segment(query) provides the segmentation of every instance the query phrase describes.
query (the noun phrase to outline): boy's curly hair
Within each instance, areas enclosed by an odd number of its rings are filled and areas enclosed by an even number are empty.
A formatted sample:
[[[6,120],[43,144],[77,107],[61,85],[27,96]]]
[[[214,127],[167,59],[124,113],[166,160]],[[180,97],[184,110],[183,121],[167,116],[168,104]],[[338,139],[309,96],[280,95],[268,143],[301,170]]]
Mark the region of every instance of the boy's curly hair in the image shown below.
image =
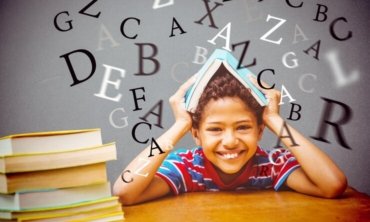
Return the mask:
[[[209,82],[205,88],[199,100],[199,102],[194,113],[192,115],[192,126],[194,129],[198,129],[202,116],[203,111],[208,102],[213,99],[215,100],[226,97],[239,97],[244,103],[256,116],[258,125],[262,124],[262,115],[264,107],[259,105],[259,104],[251,94],[250,89],[245,88],[235,77],[230,74],[228,70],[222,65],[221,65]]]

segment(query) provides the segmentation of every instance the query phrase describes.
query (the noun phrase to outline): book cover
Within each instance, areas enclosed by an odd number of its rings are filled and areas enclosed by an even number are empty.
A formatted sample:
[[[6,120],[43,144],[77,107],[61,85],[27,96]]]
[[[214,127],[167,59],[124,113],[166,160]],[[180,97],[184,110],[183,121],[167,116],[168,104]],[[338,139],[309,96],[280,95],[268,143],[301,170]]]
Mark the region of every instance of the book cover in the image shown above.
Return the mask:
[[[240,66],[239,62],[231,53],[226,50],[216,49],[209,57],[207,60],[197,73],[197,79],[193,85],[193,86],[188,89],[185,95],[185,107],[188,111],[193,112],[198,102],[203,90],[211,78],[221,65],[225,66],[229,71],[232,74],[247,88],[250,89],[252,94],[261,106],[265,106],[267,103],[267,101],[264,94],[249,80],[250,76],[256,77],[251,71],[244,67],[238,67]]]
[[[0,139],[0,155],[25,154],[53,151],[66,151],[76,149],[80,149],[83,147],[89,147],[93,146],[102,145],[101,130],[99,129],[86,129],[82,130],[65,130],[42,132],[37,132],[21,133],[10,135],[5,136]]]
[[[66,188],[56,189],[54,188],[50,189],[46,189],[36,190],[28,192],[17,192],[13,194],[0,194],[1,207],[1,211],[15,211],[48,208],[62,207],[67,205],[80,203],[88,201],[92,201],[104,198],[107,198],[111,196],[111,190],[109,182],[104,182],[102,183],[94,184],[82,186]]]
[[[0,218],[9,220],[13,219],[22,218],[26,218],[45,217],[49,215],[63,215],[78,214],[79,212],[92,211],[96,211],[102,208],[107,208],[116,206],[119,202],[117,197],[109,197],[103,198],[97,200],[81,202],[74,204],[70,204],[68,205],[51,208],[31,209],[27,210],[13,211],[4,211],[0,212]]]
[[[117,159],[117,155],[116,144],[113,142],[98,146],[86,147],[76,147],[72,150],[48,152],[50,151],[24,154],[20,154],[0,156],[0,173],[8,173],[25,172],[45,170],[52,169],[58,169],[62,168],[79,166],[97,163],[104,162]]]

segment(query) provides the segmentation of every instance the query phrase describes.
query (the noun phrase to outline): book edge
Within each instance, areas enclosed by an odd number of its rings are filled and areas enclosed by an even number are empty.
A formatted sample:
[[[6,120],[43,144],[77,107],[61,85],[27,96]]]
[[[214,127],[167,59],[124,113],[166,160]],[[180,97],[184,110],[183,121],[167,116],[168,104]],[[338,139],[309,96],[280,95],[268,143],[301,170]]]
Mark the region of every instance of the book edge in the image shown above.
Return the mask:
[[[85,129],[67,130],[49,131],[32,132],[26,133],[13,134],[6,136],[0,138],[0,140],[11,139],[19,138],[24,137],[28,137],[47,136],[57,135],[68,134],[75,134],[80,133],[97,131],[101,131],[101,128],[88,128],[90,129]]]

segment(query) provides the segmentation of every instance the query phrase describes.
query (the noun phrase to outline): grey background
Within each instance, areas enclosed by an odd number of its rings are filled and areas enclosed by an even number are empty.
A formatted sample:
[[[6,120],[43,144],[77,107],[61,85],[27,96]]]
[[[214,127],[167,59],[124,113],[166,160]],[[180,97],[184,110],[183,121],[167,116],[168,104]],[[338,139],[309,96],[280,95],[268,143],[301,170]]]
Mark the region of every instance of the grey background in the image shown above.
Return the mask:
[[[216,9],[212,14],[219,29],[210,28],[208,17],[201,25],[193,23],[207,13],[203,1],[174,0],[174,5],[153,10],[154,1],[114,0],[98,1],[86,11],[93,14],[101,11],[100,18],[95,18],[77,13],[91,1],[58,1],[32,0],[26,1],[0,0],[0,136],[25,132],[88,128],[102,128],[104,142],[117,141],[118,160],[109,162],[108,168],[109,178],[113,182],[123,169],[145,146],[134,141],[131,135],[132,127],[160,100],[164,101],[162,124],[164,129],[153,126],[152,131],[142,128],[137,136],[143,139],[160,136],[174,120],[167,100],[182,82],[202,67],[194,62],[197,45],[205,48],[210,52],[225,45],[225,41],[220,38],[216,40],[217,46],[208,43],[227,23],[231,22],[231,44],[251,40],[245,59],[248,64],[253,58],[257,58],[257,65],[249,68],[255,73],[267,68],[274,68],[276,75],[264,74],[265,81],[276,84],[278,90],[283,84],[302,107],[301,120],[288,122],[308,137],[316,135],[325,102],[319,97],[325,97],[345,103],[352,108],[353,116],[350,122],[342,127],[346,139],[352,149],[348,150],[340,146],[332,130],[326,135],[331,144],[312,140],[334,159],[347,176],[350,185],[370,195],[369,164],[368,114],[369,108],[367,88],[369,81],[367,72],[369,39],[369,4],[367,0],[305,1],[301,8],[291,8],[283,1],[271,1],[233,0]],[[81,84],[71,87],[72,79],[65,61],[58,57],[77,49],[87,49],[95,56],[97,68],[92,78]],[[160,72],[149,76],[136,76],[139,64],[138,47],[135,43],[153,43],[159,48],[156,58],[160,63]],[[107,94],[111,96],[121,93],[122,97],[119,103],[93,96],[100,91],[105,69],[103,64],[125,69],[126,73],[118,90],[109,85]],[[347,76],[356,69],[359,73],[359,79],[340,87],[336,83],[336,77],[326,56],[332,50],[336,50],[340,67]],[[279,46],[259,39],[273,27],[278,21],[265,22],[268,14],[288,20],[268,38],[273,39],[284,38]],[[339,17],[345,17],[348,23],[338,22],[336,29],[338,35],[344,36],[350,29],[354,36],[346,41],[337,41],[330,35],[329,28],[330,22]],[[134,102],[129,88],[145,87],[146,102],[139,101],[142,110],[134,112]],[[72,20],[73,29],[67,32],[59,32],[53,25],[54,16],[63,11],[69,11],[69,17],[61,16],[59,20],[60,27],[67,20]],[[90,70],[90,64],[85,57],[71,57],[73,66],[81,77]],[[283,65],[282,56],[289,51],[295,52],[300,66],[291,70]],[[109,122],[109,114],[116,108],[124,108],[125,115],[117,114],[114,119],[117,124],[122,124],[121,117],[127,117],[128,127],[116,128]],[[131,20],[125,29],[129,35],[138,34],[135,40],[124,38],[120,32],[121,21],[129,17],[135,17],[141,20],[140,26]],[[317,80],[307,79],[305,88],[315,88],[313,93],[304,92],[298,85],[299,77],[310,72],[317,76]],[[321,39],[319,61],[302,52]],[[328,7],[326,22],[314,22],[318,3]],[[180,35],[179,30],[175,30],[176,37],[169,38],[173,16],[187,33]],[[293,43],[294,32],[296,23],[309,40]],[[276,138],[267,131],[261,145],[270,148],[276,144]],[[101,30],[103,25],[115,41],[101,41]],[[281,108],[281,115],[286,119],[289,115],[290,107],[287,98]],[[177,146],[190,147],[194,145],[189,134]],[[152,63],[146,60],[144,69],[149,73],[153,68]],[[238,58],[243,50],[239,46],[233,54]],[[342,109],[337,108],[334,115],[340,117]],[[119,74],[112,72],[112,80],[119,78]],[[152,123],[156,123],[156,119],[152,116],[147,119]],[[294,0],[291,4],[297,4],[302,1]]]

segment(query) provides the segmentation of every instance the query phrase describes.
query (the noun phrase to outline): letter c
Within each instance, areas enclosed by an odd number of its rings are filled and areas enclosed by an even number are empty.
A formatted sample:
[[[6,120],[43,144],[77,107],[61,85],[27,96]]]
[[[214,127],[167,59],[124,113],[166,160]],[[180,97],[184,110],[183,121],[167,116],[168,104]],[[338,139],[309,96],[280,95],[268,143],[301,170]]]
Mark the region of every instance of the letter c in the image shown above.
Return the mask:
[[[148,139],[144,141],[139,141],[136,136],[136,129],[139,125],[144,124],[148,126],[150,130],[151,128],[151,124],[150,124],[146,122],[140,122],[138,123],[133,127],[132,132],[132,136],[135,141],[142,144],[145,144],[150,140]]]
[[[259,73],[257,77],[257,81],[260,87],[264,89],[273,89],[275,85],[274,83],[271,87],[264,87],[262,83],[261,82],[261,76],[263,72],[267,71],[271,71],[274,76],[275,74],[274,69],[265,69],[263,70]]]
[[[127,36],[124,31],[124,27],[125,23],[129,20],[133,20],[132,19],[136,21],[137,21],[138,25],[140,25],[140,19],[134,17],[131,17],[124,19],[121,24],[120,29],[123,36],[129,39],[136,39],[138,35],[139,34],[137,34],[133,36]]]
[[[309,93],[313,93],[314,92],[314,88],[309,89],[305,89],[303,86],[304,79],[306,79],[306,77],[312,77],[315,81],[317,78],[317,76],[313,74],[309,73],[302,75],[300,78],[298,83],[300,88],[303,92]]]
[[[125,181],[124,174],[127,172],[131,174],[131,171],[129,170],[124,170],[126,171],[122,172],[121,177],[122,181],[126,183],[130,183],[133,182],[133,178],[130,179],[132,180],[127,181],[126,179]]]

